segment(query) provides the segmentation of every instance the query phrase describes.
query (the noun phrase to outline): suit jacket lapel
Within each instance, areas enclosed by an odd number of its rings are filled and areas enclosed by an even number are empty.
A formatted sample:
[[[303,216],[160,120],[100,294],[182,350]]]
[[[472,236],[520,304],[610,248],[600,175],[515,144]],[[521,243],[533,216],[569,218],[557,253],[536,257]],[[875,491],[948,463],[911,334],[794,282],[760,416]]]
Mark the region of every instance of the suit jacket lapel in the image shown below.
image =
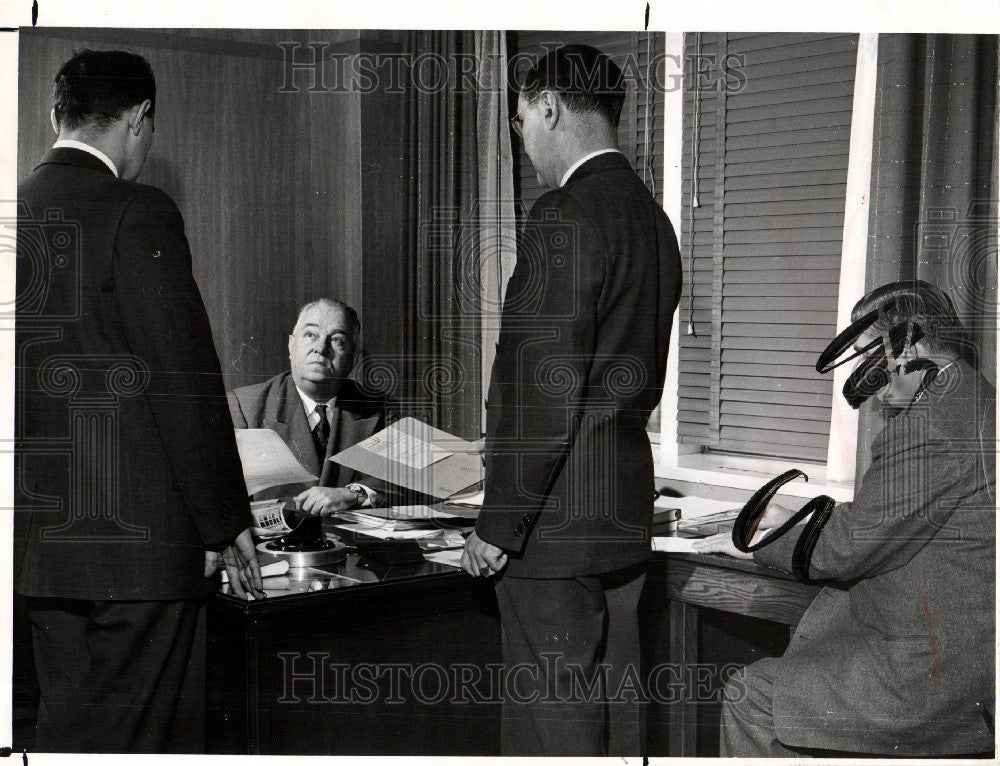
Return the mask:
[[[299,463],[310,472],[319,476],[321,469],[304,409],[293,380],[289,374],[280,389],[276,389],[265,406],[265,427],[273,429],[288,444]]]

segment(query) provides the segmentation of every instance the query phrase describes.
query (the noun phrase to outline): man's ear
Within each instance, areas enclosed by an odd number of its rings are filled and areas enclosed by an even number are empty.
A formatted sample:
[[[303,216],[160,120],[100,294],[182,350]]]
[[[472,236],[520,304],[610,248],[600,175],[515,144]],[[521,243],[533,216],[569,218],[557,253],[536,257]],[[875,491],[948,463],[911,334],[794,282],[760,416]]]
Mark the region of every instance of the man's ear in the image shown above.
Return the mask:
[[[56,115],[55,107],[53,107],[50,112],[50,121],[54,132],[58,137],[59,131],[59,126],[58,121]]]
[[[140,103],[130,108],[126,113],[128,117],[128,123],[130,131],[134,136],[138,136],[148,123],[147,117],[152,105],[150,100],[146,99]]]
[[[289,357],[291,357],[293,341],[294,341],[294,336],[295,335],[291,334],[288,337],[288,343],[287,345],[288,349]]]
[[[561,115],[561,104],[556,94],[552,91],[544,91],[540,94],[539,99],[543,122],[549,130],[554,129],[558,123]]]

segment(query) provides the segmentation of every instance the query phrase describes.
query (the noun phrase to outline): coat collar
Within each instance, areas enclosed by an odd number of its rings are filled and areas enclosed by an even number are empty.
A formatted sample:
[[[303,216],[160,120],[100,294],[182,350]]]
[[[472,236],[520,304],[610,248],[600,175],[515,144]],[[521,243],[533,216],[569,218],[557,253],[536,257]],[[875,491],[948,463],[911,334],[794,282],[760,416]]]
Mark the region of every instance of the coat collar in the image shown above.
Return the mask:
[[[586,161],[576,169],[561,188],[565,188],[595,173],[626,170],[630,172],[634,172],[627,158],[619,151],[599,154]]]
[[[99,158],[89,153],[76,148],[64,147],[58,147],[50,150],[34,169],[36,170],[47,164],[54,164],[75,166],[97,171],[115,177],[110,168]]]

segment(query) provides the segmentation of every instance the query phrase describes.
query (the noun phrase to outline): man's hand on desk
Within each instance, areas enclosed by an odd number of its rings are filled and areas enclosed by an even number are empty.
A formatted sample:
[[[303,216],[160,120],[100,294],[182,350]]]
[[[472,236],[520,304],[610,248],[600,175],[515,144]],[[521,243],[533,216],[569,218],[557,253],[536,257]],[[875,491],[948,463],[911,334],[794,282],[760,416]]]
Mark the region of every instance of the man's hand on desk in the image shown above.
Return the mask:
[[[255,547],[250,529],[246,529],[235,539],[234,544],[224,549],[221,555],[223,565],[226,571],[233,594],[242,599],[248,599],[248,594],[257,599],[264,598],[263,584]]]
[[[739,551],[732,542],[732,534],[729,530],[718,534],[703,538],[693,539],[692,544],[695,549],[698,553],[721,553],[735,558],[744,559],[753,559],[753,554]]]
[[[732,542],[732,531],[727,531],[711,536],[692,540],[693,547],[700,553],[720,553],[736,558],[748,560],[753,558],[753,554],[739,551]],[[751,544],[755,544],[770,530],[780,526],[790,519],[797,511],[772,501],[761,518]]]
[[[461,559],[462,568],[470,575],[475,577],[492,575],[501,571],[507,563],[508,557],[500,548],[484,541],[473,531],[466,540],[465,547]]]
[[[359,506],[359,495],[355,492],[346,488],[326,487],[312,487],[297,495],[294,499],[296,510],[314,515],[327,516],[340,512],[350,510]]]

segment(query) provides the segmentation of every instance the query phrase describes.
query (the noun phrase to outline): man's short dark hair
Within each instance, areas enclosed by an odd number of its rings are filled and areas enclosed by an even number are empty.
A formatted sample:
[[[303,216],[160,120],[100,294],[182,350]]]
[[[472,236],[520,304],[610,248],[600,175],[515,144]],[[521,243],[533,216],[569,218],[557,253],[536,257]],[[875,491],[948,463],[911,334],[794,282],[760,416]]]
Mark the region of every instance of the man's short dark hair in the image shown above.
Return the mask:
[[[912,321],[919,325],[924,335],[924,341],[930,348],[962,358],[974,366],[976,362],[976,352],[968,333],[958,317],[952,301],[946,293],[934,285],[919,279],[910,279],[887,284],[873,290],[860,299],[853,309],[851,319],[855,321],[875,310],[879,310],[879,316],[872,328],[877,332],[885,333],[901,322]]]
[[[143,57],[123,51],[97,51],[85,49],[77,53],[61,67],[55,78],[53,95],[56,120],[59,126],[73,129],[89,123],[106,129],[111,123],[120,118],[124,111],[148,99],[152,102],[148,114],[152,117],[156,91],[154,75],[149,64]]]
[[[525,76],[520,89],[525,98],[532,102],[544,90],[556,91],[562,101],[570,110],[597,113],[603,116],[613,128],[617,129],[626,93],[625,81],[621,70],[608,55],[588,45],[572,44],[560,47],[544,56]]]

